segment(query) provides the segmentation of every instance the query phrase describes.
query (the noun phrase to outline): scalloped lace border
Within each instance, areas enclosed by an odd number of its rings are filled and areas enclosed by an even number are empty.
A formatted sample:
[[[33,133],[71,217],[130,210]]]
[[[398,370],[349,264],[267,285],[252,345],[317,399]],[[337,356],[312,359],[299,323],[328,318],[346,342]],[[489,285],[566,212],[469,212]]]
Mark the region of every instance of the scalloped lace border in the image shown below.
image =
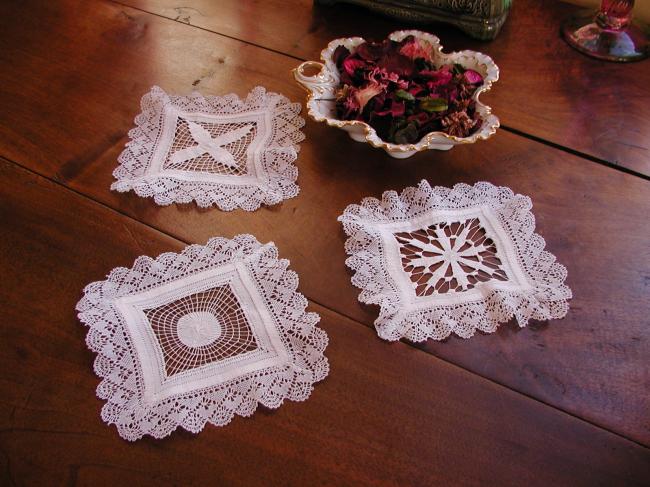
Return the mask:
[[[555,256],[544,250],[545,240],[535,232],[535,220],[531,211],[532,203],[529,197],[513,193],[509,188],[495,186],[484,181],[474,185],[458,184],[452,188],[432,187],[423,179],[418,186],[405,188],[400,195],[394,191],[385,191],[381,200],[366,197],[359,205],[349,205],[339,218],[348,237],[345,246],[348,256],[346,263],[353,271],[352,283],[361,290],[359,302],[379,305],[381,309],[375,324],[379,337],[392,341],[404,338],[416,342],[428,339],[442,340],[452,333],[467,339],[478,330],[489,333],[494,332],[499,324],[514,318],[522,328],[530,319],[543,320],[562,318],[568,311],[568,301],[572,296],[571,290],[564,284],[567,273],[566,268],[557,262]],[[375,225],[388,222],[406,222],[432,210],[457,210],[473,208],[485,204],[494,210],[512,245],[519,265],[524,272],[531,291],[493,290],[476,299],[464,302],[461,295],[452,305],[433,305],[411,311],[402,300],[398,287],[385,267],[388,256]]]

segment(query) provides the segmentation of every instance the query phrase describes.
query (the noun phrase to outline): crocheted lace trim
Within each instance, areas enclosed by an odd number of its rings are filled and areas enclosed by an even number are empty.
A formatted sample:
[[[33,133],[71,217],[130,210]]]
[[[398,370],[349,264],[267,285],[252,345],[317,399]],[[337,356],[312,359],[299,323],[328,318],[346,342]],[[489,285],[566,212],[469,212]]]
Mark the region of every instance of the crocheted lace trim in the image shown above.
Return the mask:
[[[513,192],[508,188],[481,182],[474,185],[458,184],[452,188],[432,187],[424,179],[418,186],[406,188],[399,196],[394,190],[385,192],[381,200],[366,197],[360,205],[350,205],[339,218],[349,238],[346,242],[347,264],[354,272],[352,283],[361,289],[359,300],[364,303],[380,305],[381,309],[375,324],[379,336],[387,340],[406,339],[417,342],[430,338],[441,340],[453,333],[467,339],[477,331],[494,332],[499,324],[514,318],[522,328],[531,319],[544,320],[565,317],[572,292],[564,283],[568,272],[545,247],[545,240],[536,233],[531,198]]]
[[[131,269],[120,267],[111,271],[106,280],[89,284],[77,306],[79,319],[90,328],[85,342],[97,355],[93,368],[101,379],[96,396],[107,401],[100,414],[105,422],[117,425],[119,434],[127,440],[136,440],[145,434],[161,439],[180,426],[194,433],[199,432],[207,422],[220,426],[230,423],[234,415],[251,416],[259,403],[270,408],[278,408],[286,398],[299,402],[307,399],[313,388],[313,383],[324,379],[330,369],[323,352],[329,342],[326,333],[316,326],[320,318],[316,313],[305,311],[307,299],[297,291],[298,275],[288,269],[289,261],[278,258],[277,248],[271,243],[262,245],[251,235],[239,235],[233,239],[213,238],[204,246],[191,244],[180,253],[163,253],[155,259],[144,256],[138,257]],[[143,300],[141,325],[127,309],[137,299]],[[240,293],[231,275],[238,272],[247,283]]]
[[[111,185],[111,189],[121,192],[133,190],[140,196],[151,197],[160,205],[195,202],[202,207],[216,205],[223,210],[229,211],[239,207],[252,212],[262,204],[273,205],[298,194],[296,160],[300,142],[305,138],[301,130],[305,122],[299,115],[302,106],[276,93],[267,93],[263,87],[255,87],[243,101],[234,94],[222,96],[203,96],[197,93],[187,96],[169,95],[155,85],[141,100],[142,111],[135,119],[135,126],[129,133],[130,140],[118,160],[119,165],[112,174],[118,180]]]

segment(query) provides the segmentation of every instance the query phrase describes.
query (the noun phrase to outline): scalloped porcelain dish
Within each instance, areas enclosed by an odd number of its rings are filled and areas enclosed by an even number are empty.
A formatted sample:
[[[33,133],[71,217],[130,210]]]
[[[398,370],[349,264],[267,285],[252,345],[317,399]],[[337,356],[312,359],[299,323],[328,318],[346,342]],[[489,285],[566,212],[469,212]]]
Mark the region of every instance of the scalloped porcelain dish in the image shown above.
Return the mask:
[[[308,91],[307,110],[310,117],[319,122],[325,122],[329,125],[345,130],[352,139],[359,142],[368,142],[371,146],[384,149],[390,156],[397,158],[407,158],[420,151],[427,150],[448,150],[456,145],[473,143],[479,140],[485,140],[494,134],[499,126],[499,119],[491,113],[491,108],[480,102],[479,97],[481,93],[488,91],[499,76],[499,69],[490,57],[482,53],[468,50],[443,54],[439,38],[431,34],[415,30],[394,31],[388,38],[398,42],[411,35],[432,45],[437,65],[457,63],[468,69],[476,70],[484,77],[484,83],[473,93],[473,98],[476,102],[476,109],[483,119],[481,127],[469,137],[456,137],[440,131],[427,133],[419,142],[412,144],[393,144],[380,139],[375,130],[365,122],[353,120],[341,120],[336,117],[335,97],[340,84],[339,74],[332,57],[335,49],[341,45],[352,51],[366,40],[360,37],[342,38],[331,41],[321,53],[322,62],[305,61],[292,71],[296,81]],[[317,73],[310,76],[305,74],[305,69],[318,69]]]

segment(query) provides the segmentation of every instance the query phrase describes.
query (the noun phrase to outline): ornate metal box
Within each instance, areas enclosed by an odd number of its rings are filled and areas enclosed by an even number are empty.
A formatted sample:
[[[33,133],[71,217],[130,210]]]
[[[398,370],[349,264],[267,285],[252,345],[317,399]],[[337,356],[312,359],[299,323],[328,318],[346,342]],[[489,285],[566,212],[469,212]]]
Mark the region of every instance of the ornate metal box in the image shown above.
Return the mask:
[[[504,23],[513,0],[314,0],[318,4],[329,5],[337,3],[348,3],[362,6],[374,11],[403,20],[416,23],[444,22],[456,26],[468,34],[476,38],[486,40],[495,38]]]

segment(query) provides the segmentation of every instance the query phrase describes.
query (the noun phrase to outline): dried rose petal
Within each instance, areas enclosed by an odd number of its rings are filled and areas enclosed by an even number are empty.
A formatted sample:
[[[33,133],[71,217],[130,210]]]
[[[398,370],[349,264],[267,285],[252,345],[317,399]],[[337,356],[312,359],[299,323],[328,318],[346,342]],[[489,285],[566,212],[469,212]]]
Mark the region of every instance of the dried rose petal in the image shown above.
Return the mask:
[[[414,83],[408,88],[408,92],[413,95],[416,96],[421,93],[425,91],[426,89],[424,86]]]
[[[409,35],[400,43],[388,39],[380,43],[367,42],[357,46],[353,53],[342,46],[337,47],[331,59],[337,64],[343,89],[337,93],[336,106],[338,116],[347,120],[361,120],[369,123],[383,140],[398,143],[410,143],[420,139],[428,133],[441,130],[449,134],[465,137],[482,125],[482,117],[476,112],[474,95],[484,79],[478,72],[456,64],[440,66],[437,70],[431,58],[435,53],[431,45]]]
[[[337,105],[342,112],[343,118],[348,119],[356,117],[360,110],[360,107],[355,95],[354,90],[355,89],[351,89],[348,94],[348,96],[341,101]]]
[[[482,84],[483,82],[483,77],[477,72],[473,70],[469,69],[465,71],[463,75],[466,81],[471,84]]]
[[[350,52],[345,46],[339,45],[335,50],[332,55],[332,59],[336,65],[339,70],[341,69],[343,61],[350,55]]]
[[[403,89],[408,90],[410,83],[408,80],[402,79],[398,79],[397,83],[396,81],[397,89]]]
[[[428,61],[432,61],[432,55],[430,46],[426,44],[418,39],[408,36],[412,39],[406,41],[400,49],[400,53],[405,56],[412,60],[414,60],[418,58],[422,58]]]
[[[375,82],[371,82],[363,88],[355,91],[354,95],[359,106],[359,111],[363,111],[366,104],[375,96],[379,94],[383,91],[383,87],[379,84]]]
[[[438,86],[450,83],[453,77],[453,75],[450,70],[445,67],[435,71],[422,71],[418,74],[428,80],[427,85],[430,90]]]
[[[452,102],[454,102],[458,100],[459,94],[458,89],[454,87],[449,90],[448,91],[448,99]]]
[[[396,82],[399,80],[399,76],[395,73],[390,73],[384,69],[379,67],[375,67],[370,71],[368,71],[366,75],[366,79],[376,81],[380,83]]]
[[[361,58],[367,61],[377,61],[381,57],[385,50],[384,44],[382,43],[365,42],[356,47],[355,51]]]
[[[348,85],[343,85],[337,92],[336,107],[340,117],[347,119],[355,118],[359,112],[359,105],[355,96],[356,88]]]
[[[414,71],[414,66],[412,61],[406,57],[393,50],[391,50],[385,54],[377,61],[377,65],[386,70],[397,74],[400,76],[408,77],[412,75]]]
[[[367,63],[360,59],[352,57],[347,57],[343,62],[343,68],[349,76],[354,76],[356,69],[362,69],[366,67]]]
[[[391,115],[394,117],[398,117],[404,115],[405,111],[405,103],[403,102],[393,102],[391,106]]]

